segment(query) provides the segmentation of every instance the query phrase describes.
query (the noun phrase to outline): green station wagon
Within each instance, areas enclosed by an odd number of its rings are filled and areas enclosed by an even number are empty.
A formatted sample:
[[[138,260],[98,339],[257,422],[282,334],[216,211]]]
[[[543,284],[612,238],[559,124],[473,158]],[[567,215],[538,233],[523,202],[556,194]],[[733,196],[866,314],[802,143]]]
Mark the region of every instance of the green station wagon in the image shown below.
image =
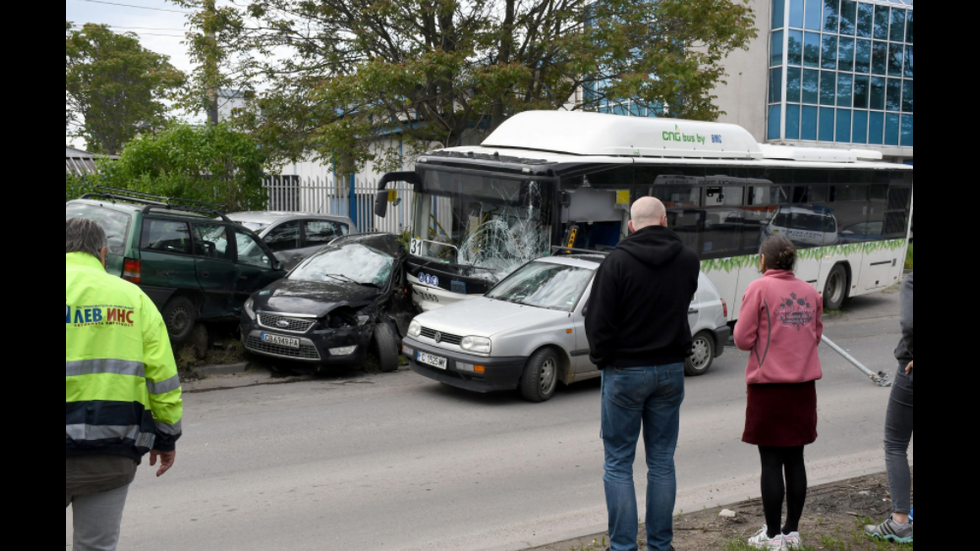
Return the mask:
[[[105,229],[109,243],[107,271],[139,286],[160,309],[174,343],[180,343],[188,338],[197,322],[235,321],[240,318],[244,304],[251,295],[285,276],[282,264],[255,233],[236,224],[219,212],[216,205],[176,200],[117,190],[85,195],[82,199],[66,203],[66,220],[78,217],[94,220]]]

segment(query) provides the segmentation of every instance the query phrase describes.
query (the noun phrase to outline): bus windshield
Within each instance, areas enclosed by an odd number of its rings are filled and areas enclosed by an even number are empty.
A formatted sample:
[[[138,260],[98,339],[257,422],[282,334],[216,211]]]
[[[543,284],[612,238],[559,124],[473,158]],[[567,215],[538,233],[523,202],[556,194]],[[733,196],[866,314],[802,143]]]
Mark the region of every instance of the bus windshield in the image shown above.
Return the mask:
[[[424,189],[416,195],[412,252],[414,256],[455,266],[462,275],[497,282],[525,263],[545,255],[550,250],[551,232],[550,196],[554,191],[553,182],[515,179],[496,175],[472,175],[430,170],[424,173]]]

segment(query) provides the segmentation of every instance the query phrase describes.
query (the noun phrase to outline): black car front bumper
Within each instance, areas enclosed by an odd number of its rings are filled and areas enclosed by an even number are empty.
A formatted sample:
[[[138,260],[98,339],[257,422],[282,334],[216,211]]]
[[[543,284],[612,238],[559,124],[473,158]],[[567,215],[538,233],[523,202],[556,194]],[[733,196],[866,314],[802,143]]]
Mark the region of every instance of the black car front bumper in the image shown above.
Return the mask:
[[[291,333],[263,327],[255,320],[242,320],[241,330],[242,344],[248,352],[262,356],[322,366],[346,366],[363,365],[373,338],[375,325],[371,323],[360,326],[341,329],[313,330],[301,334]],[[273,335],[299,340],[300,345],[299,349],[263,342],[263,334]],[[335,356],[329,351],[349,347],[357,347],[351,355]]]
[[[403,352],[409,361],[410,367],[415,373],[448,385],[466,390],[482,393],[513,390],[518,388],[528,358],[517,357],[503,358],[490,358],[449,351],[424,344],[411,338],[404,338],[403,343]],[[446,371],[423,364],[417,361],[419,351],[449,360]],[[485,367],[485,373],[481,374],[457,368],[459,364],[477,365]]]

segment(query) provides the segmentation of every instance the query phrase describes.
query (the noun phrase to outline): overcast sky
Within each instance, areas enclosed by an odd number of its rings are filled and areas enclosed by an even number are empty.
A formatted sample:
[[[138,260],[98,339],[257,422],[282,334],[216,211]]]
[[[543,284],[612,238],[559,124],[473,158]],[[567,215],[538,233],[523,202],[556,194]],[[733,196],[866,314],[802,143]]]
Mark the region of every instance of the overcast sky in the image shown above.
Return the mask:
[[[180,8],[164,0],[98,0],[107,4],[80,0],[66,0],[66,20],[80,26],[86,23],[107,24],[117,33],[132,32],[138,35],[141,43],[146,49],[168,56],[175,67],[189,74],[192,69],[186,48],[183,44],[185,31],[186,17]],[[82,140],[66,138],[66,142],[84,148],[86,143]],[[137,6],[154,10],[126,6]]]
[[[152,51],[169,56],[173,65],[182,71],[189,72],[192,68],[183,44],[186,20],[183,13],[174,13],[182,10],[165,0],[104,0],[113,4],[123,4],[171,11],[154,11],[129,7],[96,3],[84,0],[66,0],[66,20],[81,25],[88,23],[107,24],[116,32],[133,32],[138,35],[143,46]]]

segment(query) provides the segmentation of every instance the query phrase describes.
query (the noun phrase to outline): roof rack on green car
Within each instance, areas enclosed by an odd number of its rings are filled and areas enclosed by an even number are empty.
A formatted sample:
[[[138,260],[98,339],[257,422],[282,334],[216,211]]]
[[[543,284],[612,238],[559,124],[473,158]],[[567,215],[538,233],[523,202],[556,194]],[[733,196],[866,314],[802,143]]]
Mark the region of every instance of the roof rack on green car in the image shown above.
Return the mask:
[[[146,193],[104,186],[96,186],[96,192],[83,195],[80,199],[105,199],[114,202],[119,201],[144,205],[142,211],[145,215],[153,210],[173,210],[215,216],[226,222],[234,223],[223,214],[227,207],[221,204],[159,196]]]

